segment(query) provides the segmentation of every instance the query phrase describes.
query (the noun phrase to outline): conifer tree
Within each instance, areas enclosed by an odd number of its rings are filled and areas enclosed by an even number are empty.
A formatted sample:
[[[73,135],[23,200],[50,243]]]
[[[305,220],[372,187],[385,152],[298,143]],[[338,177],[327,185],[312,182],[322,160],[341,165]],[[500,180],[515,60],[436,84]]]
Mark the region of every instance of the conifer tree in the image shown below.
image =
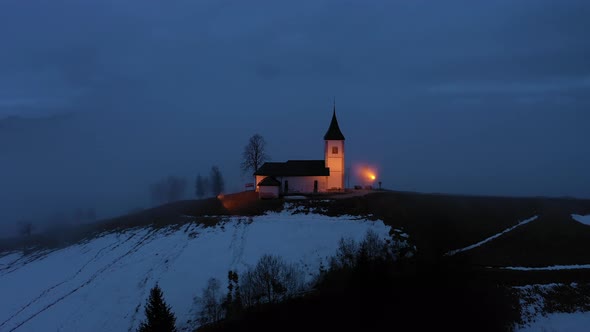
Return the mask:
[[[233,301],[234,309],[234,314],[235,312],[239,312],[241,311],[243,306],[242,302],[241,293],[240,289],[238,276],[237,272],[233,272],[233,281],[235,285],[234,292],[234,297]]]
[[[228,293],[225,300],[224,305],[226,313],[226,317],[230,318],[234,316],[240,312],[242,308],[242,304],[239,286],[238,274],[234,271],[230,270],[228,273]]]
[[[200,199],[204,197],[207,193],[209,190],[208,178],[203,177],[199,174],[198,174],[196,179],[195,186],[195,192],[196,196]]]
[[[176,319],[169,306],[165,303],[162,291],[157,283],[151,290],[149,298],[145,308],[146,321],[142,322],[137,332],[176,332],[175,323]]]
[[[227,306],[230,307],[233,302],[233,291],[234,287],[233,282],[233,274],[234,272],[230,270],[228,273],[228,292],[227,296],[226,301]]]
[[[224,180],[220,170],[218,166],[214,166],[211,168],[210,177],[210,185],[212,193],[216,196],[224,192]]]

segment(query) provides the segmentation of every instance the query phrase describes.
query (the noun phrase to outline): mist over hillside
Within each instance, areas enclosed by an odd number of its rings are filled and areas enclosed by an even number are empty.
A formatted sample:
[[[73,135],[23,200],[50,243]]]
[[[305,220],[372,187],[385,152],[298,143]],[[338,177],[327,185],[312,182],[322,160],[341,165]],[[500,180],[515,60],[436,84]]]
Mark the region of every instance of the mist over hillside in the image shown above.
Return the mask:
[[[0,63],[0,228],[22,219],[43,220],[81,208],[94,208],[100,219],[151,205],[146,188],[167,175],[184,176],[191,182],[198,173],[206,174],[212,165],[219,165],[230,191],[241,190],[250,179],[239,172],[240,153],[249,136],[258,132],[268,140],[268,152],[274,161],[321,158],[324,133],[328,125],[334,96],[341,127],[346,137],[347,167],[367,162],[379,170],[378,178],[386,189],[465,194],[590,197],[590,155],[583,153],[583,143],[590,141],[586,123],[590,122],[587,63],[590,53],[587,32],[588,5],[585,1],[520,3],[501,1],[478,3],[461,0],[431,4],[379,1],[369,4],[309,0],[290,4],[268,2],[182,1],[167,5],[157,1],[93,1],[81,3],[63,0],[48,2],[3,1],[0,5],[0,38],[3,42]]]

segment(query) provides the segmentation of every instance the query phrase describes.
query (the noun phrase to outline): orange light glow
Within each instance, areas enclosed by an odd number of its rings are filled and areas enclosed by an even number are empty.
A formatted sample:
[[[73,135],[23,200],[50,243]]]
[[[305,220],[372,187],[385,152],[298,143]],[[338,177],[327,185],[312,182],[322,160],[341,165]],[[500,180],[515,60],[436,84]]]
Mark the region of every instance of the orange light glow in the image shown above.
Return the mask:
[[[229,194],[221,194],[217,197],[223,205],[223,208],[227,210],[227,212],[234,214],[240,214],[244,209],[248,209],[256,205],[259,199],[257,192],[253,191],[244,191],[244,192]]]
[[[372,183],[376,180],[378,175],[377,172],[377,167],[366,164],[360,164],[354,166],[355,172],[357,176],[357,179],[361,181],[361,184],[366,185],[372,185]]]

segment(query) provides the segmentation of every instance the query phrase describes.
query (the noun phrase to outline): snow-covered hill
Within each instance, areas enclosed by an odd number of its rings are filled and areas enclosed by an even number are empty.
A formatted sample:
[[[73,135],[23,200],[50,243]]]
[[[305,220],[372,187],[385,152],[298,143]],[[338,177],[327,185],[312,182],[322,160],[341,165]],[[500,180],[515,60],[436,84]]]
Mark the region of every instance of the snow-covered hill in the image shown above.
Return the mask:
[[[391,229],[380,221],[369,221],[350,216],[330,217],[317,214],[293,214],[294,210],[288,210],[251,218],[229,217],[217,226],[207,228],[194,223],[157,229],[147,227],[103,234],[97,237],[63,249],[37,252],[24,256],[19,252],[0,254],[0,331],[134,331],[144,317],[143,307],[151,287],[158,282],[163,290],[166,299],[177,316],[177,325],[182,329],[192,328],[199,306],[195,298],[200,295],[209,277],[214,277],[224,282],[229,269],[243,270],[256,262],[261,255],[268,253],[280,255],[287,261],[301,264],[310,276],[318,271],[320,261],[334,254],[340,237],[349,237],[360,240],[370,228],[385,238]]]

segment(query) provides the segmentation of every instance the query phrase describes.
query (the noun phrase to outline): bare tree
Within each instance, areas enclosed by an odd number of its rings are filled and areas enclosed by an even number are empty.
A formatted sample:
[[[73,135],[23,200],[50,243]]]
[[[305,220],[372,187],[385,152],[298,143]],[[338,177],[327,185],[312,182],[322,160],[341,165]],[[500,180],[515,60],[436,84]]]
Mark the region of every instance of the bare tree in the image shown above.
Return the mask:
[[[330,259],[330,269],[334,270],[343,269],[351,269],[367,262],[390,259],[394,260],[401,255],[405,255],[411,248],[405,243],[395,244],[400,241],[391,242],[381,238],[374,230],[368,230],[363,240],[359,244],[353,238],[341,238],[335,256]]]
[[[266,153],[265,150],[266,143],[263,137],[259,134],[255,134],[250,138],[248,143],[245,147],[242,156],[243,160],[241,164],[241,168],[244,173],[248,172],[250,170],[256,172],[262,164],[270,158]]]
[[[345,268],[351,268],[355,266],[357,261],[358,250],[358,246],[355,240],[351,238],[341,238],[338,244],[338,248],[335,257],[331,257],[330,266],[332,269]]]
[[[168,202],[176,201],[181,199],[185,196],[186,192],[187,182],[185,178],[182,178],[173,176],[169,176],[167,179],[168,190],[167,195]]]
[[[249,269],[242,278],[241,289],[242,299],[247,306],[254,305],[260,303],[275,303],[295,295],[304,288],[304,278],[302,273],[295,264],[287,264],[280,256],[267,255],[263,255],[253,269]]]
[[[387,244],[384,239],[379,236],[374,230],[370,229],[366,232],[365,237],[360,245],[360,249],[366,251],[369,257],[381,257],[385,253],[387,248]]]
[[[211,169],[210,176],[210,184],[212,193],[216,196],[223,192],[224,190],[224,181],[221,172],[217,166],[213,166]]]
[[[220,281],[214,278],[210,278],[208,281],[207,286],[203,291],[202,297],[200,298],[201,308],[200,314],[199,321],[202,325],[211,324],[219,322],[224,316],[223,308],[222,304],[223,302],[222,295],[220,292]]]
[[[181,199],[185,196],[187,182],[185,178],[183,178],[172,176],[168,176],[168,177],[150,186],[150,192],[153,202],[157,204],[166,203],[176,201]]]

